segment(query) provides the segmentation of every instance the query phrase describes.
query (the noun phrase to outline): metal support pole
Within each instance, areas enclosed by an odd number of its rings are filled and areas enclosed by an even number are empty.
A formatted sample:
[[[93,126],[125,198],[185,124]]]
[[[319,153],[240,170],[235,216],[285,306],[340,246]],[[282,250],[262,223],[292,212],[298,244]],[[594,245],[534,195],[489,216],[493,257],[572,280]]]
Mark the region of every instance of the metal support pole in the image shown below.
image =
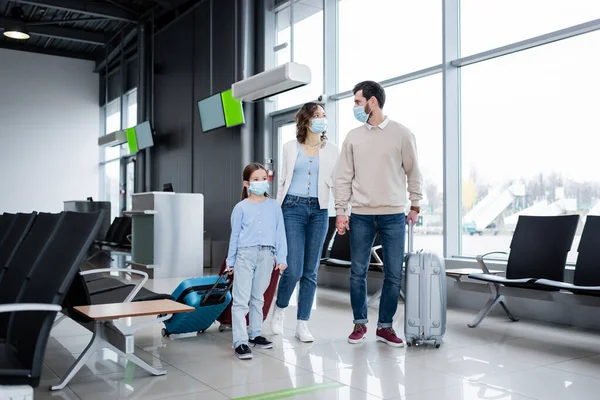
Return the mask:
[[[289,9],[290,26],[290,62],[294,62],[294,0],[290,0],[290,6],[289,4],[290,10]]]
[[[153,84],[154,80],[153,61],[153,22],[142,21],[138,25],[138,106],[138,123],[149,120],[153,123]],[[138,153],[136,157],[136,192],[147,192],[151,190],[151,148]]]
[[[138,77],[137,100],[137,118],[138,122],[143,121],[146,114],[145,108],[147,95],[146,76],[145,59],[146,61],[146,27],[142,21],[138,25],[137,45],[138,57]],[[137,193],[144,192],[145,190],[145,153],[141,152],[136,155],[136,175],[135,184]]]
[[[119,66],[121,74],[120,95],[120,129],[126,129],[126,112],[127,108],[125,96],[126,83],[127,79],[127,72],[125,56],[125,46],[123,32],[121,32],[120,49],[120,55]],[[126,183],[127,179],[126,162],[126,158],[120,158],[119,167],[119,217],[126,208]],[[119,154],[123,157],[123,153]]]
[[[238,42],[237,73],[237,79],[242,80],[252,76],[254,72],[254,55],[255,47],[254,20],[253,16],[255,0],[239,0],[238,5],[240,12],[238,13],[239,19],[239,26],[237,38]],[[254,161],[254,103],[243,103],[245,120],[245,124],[241,126],[241,149],[242,167]]]
[[[452,65],[452,61],[459,57],[459,0],[443,0],[443,115],[444,190],[444,257],[451,257],[460,254],[462,231],[461,192],[461,170],[460,166],[461,158],[460,123],[460,69]]]
[[[145,63],[147,83],[150,89],[150,96],[147,97],[146,110],[146,116],[145,120],[150,120],[154,125],[154,100],[155,92],[154,81],[155,83],[154,74],[154,58],[155,44],[154,31],[155,15],[153,10],[152,13],[151,29],[145,33],[150,37],[150,55],[146,56],[150,58]],[[146,192],[150,192],[152,188],[151,187],[151,148],[147,148],[145,151],[145,183],[144,187]],[[146,42],[148,45],[148,38],[146,38]]]
[[[337,13],[338,1],[329,1],[323,0],[324,16],[324,48],[324,68],[323,72],[324,80],[324,92],[327,97],[323,99],[327,113],[329,125],[327,134],[330,140],[340,145],[341,148],[342,143],[339,143],[339,133],[337,128],[338,112],[338,101],[330,101],[328,96],[337,92],[338,88],[338,50],[337,46],[338,40],[337,36],[338,28],[338,22]],[[352,110],[345,110],[344,111],[349,112]]]

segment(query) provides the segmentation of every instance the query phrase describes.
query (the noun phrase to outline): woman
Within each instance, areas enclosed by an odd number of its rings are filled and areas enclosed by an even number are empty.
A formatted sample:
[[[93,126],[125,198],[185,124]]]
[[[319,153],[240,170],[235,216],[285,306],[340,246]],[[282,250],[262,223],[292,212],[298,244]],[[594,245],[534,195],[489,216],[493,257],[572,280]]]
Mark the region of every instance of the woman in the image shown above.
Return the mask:
[[[296,139],[287,143],[283,146],[282,167],[279,178],[277,199],[282,207],[288,247],[288,267],[283,273],[279,284],[276,304],[273,313],[271,325],[274,334],[283,334],[284,313],[297,283],[300,282],[298,302],[296,337],[303,342],[311,342],[315,340],[308,330],[307,322],[310,316],[316,289],[317,277],[321,254],[328,227],[328,212],[330,193],[333,186],[333,176],[339,153],[338,147],[328,142],[326,137],[327,119],[323,107],[317,103],[312,102],[303,105],[296,115]]]

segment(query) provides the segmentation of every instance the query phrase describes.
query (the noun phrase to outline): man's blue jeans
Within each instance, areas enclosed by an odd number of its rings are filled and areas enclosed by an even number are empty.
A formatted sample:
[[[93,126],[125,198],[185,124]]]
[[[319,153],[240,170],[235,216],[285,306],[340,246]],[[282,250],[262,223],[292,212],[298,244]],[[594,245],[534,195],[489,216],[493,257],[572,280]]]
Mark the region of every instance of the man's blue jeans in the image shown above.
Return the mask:
[[[318,270],[320,262],[322,250],[328,227],[328,209],[320,209],[318,198],[305,198],[287,194],[282,206],[288,249],[288,267],[284,271],[279,282],[276,306],[280,308],[287,308],[292,294],[298,282],[300,282],[298,301],[297,319],[307,321],[309,320],[316,290]]]
[[[352,214],[350,220],[351,262],[351,302],[353,310],[355,324],[368,324],[367,314],[368,310],[367,299],[367,274],[371,257],[371,250],[377,233],[379,233],[383,247],[384,279],[379,309],[378,327],[382,328],[393,327],[393,318],[396,312],[401,288],[402,270],[404,258],[405,230],[405,213],[388,215],[362,215]]]

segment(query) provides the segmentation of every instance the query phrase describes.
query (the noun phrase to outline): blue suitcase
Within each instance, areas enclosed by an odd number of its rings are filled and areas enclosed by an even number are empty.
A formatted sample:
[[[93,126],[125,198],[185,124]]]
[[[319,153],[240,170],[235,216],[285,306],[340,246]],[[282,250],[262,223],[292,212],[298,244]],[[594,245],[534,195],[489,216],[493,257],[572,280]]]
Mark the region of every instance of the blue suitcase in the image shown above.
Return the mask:
[[[211,276],[191,278],[181,282],[172,294],[176,301],[191,306],[195,308],[195,312],[175,314],[169,319],[164,322],[165,326],[162,330],[162,336],[167,337],[172,334],[178,334],[196,332],[202,332],[211,326],[232,300],[232,296],[230,290],[231,284],[227,280],[227,273],[217,276]]]

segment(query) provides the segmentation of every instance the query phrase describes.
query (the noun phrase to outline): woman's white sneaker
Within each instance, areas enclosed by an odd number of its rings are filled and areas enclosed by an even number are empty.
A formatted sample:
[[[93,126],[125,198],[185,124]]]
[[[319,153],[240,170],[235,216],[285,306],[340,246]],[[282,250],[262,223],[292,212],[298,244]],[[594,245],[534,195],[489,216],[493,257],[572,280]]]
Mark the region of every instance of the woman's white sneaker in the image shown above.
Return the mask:
[[[296,332],[296,338],[297,338],[302,342],[313,342],[314,338],[308,329],[307,322],[307,321],[298,320]]]
[[[271,322],[271,329],[273,333],[274,334],[278,335],[282,335],[284,330],[284,323],[285,309],[280,308],[276,306],[275,305],[273,312]]]

